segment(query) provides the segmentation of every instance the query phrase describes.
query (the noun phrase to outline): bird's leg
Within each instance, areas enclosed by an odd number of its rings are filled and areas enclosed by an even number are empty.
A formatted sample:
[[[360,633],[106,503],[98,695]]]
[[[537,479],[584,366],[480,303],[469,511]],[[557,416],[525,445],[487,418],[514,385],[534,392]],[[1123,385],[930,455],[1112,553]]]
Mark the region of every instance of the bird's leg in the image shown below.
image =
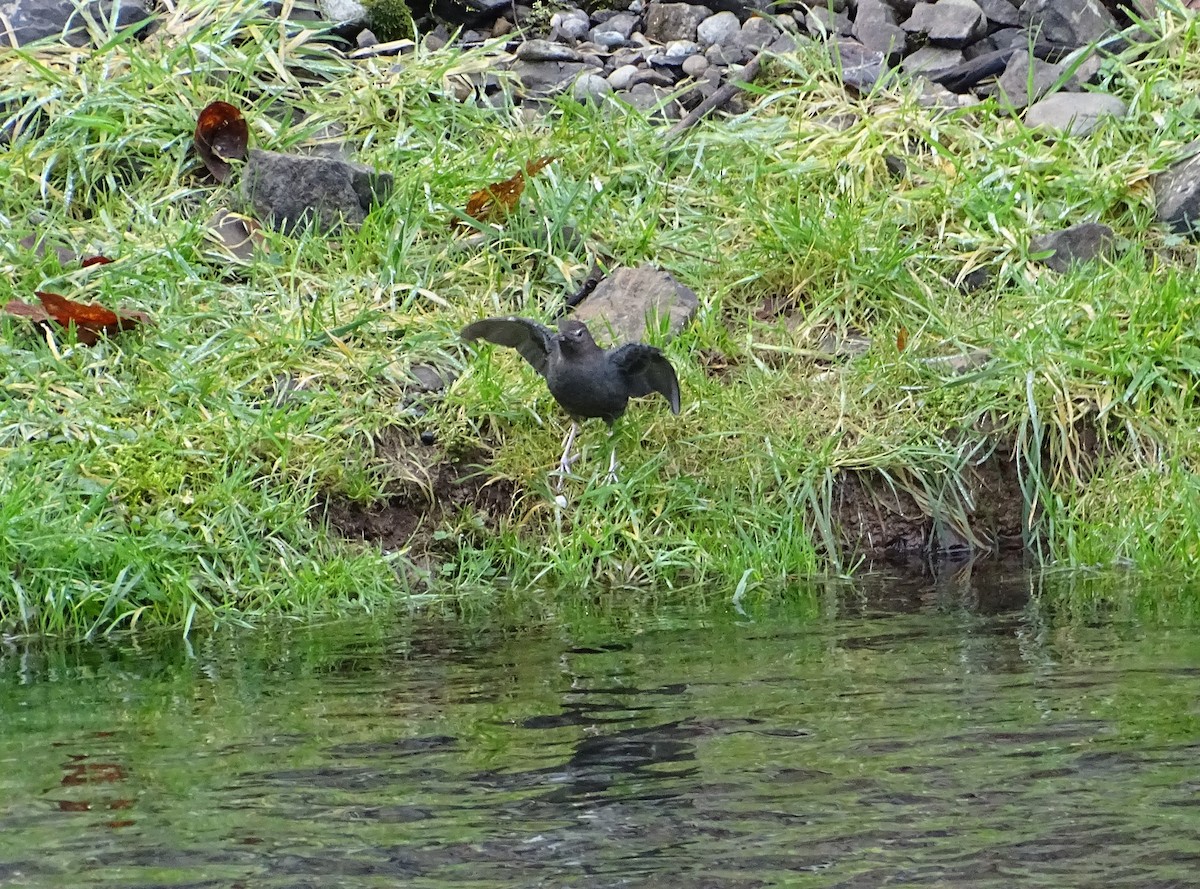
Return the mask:
[[[615,425],[610,430],[609,444],[610,448],[610,459],[608,473],[605,480],[606,484],[614,484],[618,482],[617,469],[618,467],[616,455],[616,436]]]
[[[573,420],[570,429],[564,441],[564,446],[557,473],[556,490],[561,491],[564,477],[569,473],[572,465],[578,459],[578,455],[572,456],[570,452],[573,446],[578,430],[578,424]]]

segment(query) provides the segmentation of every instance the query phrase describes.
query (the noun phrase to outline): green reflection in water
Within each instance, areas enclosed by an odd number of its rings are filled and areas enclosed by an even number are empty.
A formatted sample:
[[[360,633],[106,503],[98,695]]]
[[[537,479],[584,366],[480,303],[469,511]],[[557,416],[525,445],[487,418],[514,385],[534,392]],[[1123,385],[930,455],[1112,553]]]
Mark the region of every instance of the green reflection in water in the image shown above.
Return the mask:
[[[1133,620],[1067,619],[1028,575],[956,575],[936,581],[914,579],[804,592],[765,608],[676,609],[657,602],[584,601],[536,624],[400,617],[252,634],[222,630],[192,644],[143,640],[92,648],[8,648],[0,659],[0,884],[18,886],[690,886],[1199,886],[1200,643],[1193,627]]]

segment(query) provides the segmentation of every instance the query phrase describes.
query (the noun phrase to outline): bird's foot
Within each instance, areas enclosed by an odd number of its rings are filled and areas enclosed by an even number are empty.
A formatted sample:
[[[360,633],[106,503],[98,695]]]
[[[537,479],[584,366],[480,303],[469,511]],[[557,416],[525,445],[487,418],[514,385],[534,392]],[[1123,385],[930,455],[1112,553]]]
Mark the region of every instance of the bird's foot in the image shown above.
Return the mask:
[[[570,474],[571,469],[578,460],[580,456],[578,452],[570,455],[564,454],[560,461],[556,474],[563,476]]]
[[[605,478],[605,484],[615,484],[619,482],[619,479],[617,473],[618,466],[614,449],[610,455],[610,462],[607,474]]]

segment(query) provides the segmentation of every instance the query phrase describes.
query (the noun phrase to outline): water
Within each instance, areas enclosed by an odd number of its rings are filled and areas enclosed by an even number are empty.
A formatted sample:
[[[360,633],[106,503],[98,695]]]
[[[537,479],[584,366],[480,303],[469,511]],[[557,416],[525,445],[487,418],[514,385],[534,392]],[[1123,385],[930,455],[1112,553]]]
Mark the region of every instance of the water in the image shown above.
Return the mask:
[[[39,887],[689,887],[1200,887],[1200,636],[1194,627],[1057,619],[1024,598],[1028,577],[963,577],[948,582],[896,581],[821,596],[816,614],[809,598],[743,615],[729,608],[580,617],[527,630],[397,618],[267,634],[217,633],[193,644],[0,650],[0,885]]]

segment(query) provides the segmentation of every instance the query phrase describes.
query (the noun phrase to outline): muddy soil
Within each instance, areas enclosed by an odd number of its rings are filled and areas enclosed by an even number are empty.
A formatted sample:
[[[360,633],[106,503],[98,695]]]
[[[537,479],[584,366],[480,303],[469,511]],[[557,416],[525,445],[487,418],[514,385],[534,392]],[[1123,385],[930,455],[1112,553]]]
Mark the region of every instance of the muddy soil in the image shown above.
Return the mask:
[[[397,461],[397,476],[410,478],[409,482],[400,484],[383,500],[365,504],[337,495],[328,495],[322,504],[331,529],[345,537],[370,541],[389,552],[408,550],[415,563],[421,564],[440,550],[452,549],[465,542],[457,539],[438,541],[433,533],[453,523],[456,518],[468,512],[482,519],[485,531],[497,528],[502,518],[510,514],[519,492],[511,480],[493,478],[486,467],[487,453],[479,451],[450,460],[436,448],[419,448],[398,440],[380,443],[378,449],[382,455]],[[430,465],[415,465],[423,456]]]
[[[998,452],[953,478],[897,472],[890,481],[875,471],[844,471],[834,484],[834,520],[840,532],[843,555],[871,556],[923,552],[948,552],[966,550],[988,550],[1011,551],[1023,547],[1024,497],[1015,460]],[[923,506],[911,491],[918,491],[925,500],[940,502],[940,508]]]
[[[894,556],[906,554],[969,551],[1014,551],[1023,547],[1024,499],[1015,462],[998,450],[977,466],[969,468],[961,477],[942,479],[896,471],[889,480],[872,471],[845,471],[835,481],[832,522],[839,534],[840,558]],[[381,501],[365,504],[330,495],[323,504],[331,527],[345,537],[372,541],[387,551],[407,550],[418,561],[470,541],[434,539],[434,532],[454,523],[466,510],[482,521],[485,531],[494,531],[511,514],[520,490],[509,480],[492,478],[486,465],[487,455],[481,452],[454,461],[444,460],[425,468],[423,482],[405,485]],[[910,491],[915,491],[927,502],[940,503],[934,518]],[[412,452],[408,452],[406,472],[412,474]],[[437,449],[424,449],[436,457]]]

